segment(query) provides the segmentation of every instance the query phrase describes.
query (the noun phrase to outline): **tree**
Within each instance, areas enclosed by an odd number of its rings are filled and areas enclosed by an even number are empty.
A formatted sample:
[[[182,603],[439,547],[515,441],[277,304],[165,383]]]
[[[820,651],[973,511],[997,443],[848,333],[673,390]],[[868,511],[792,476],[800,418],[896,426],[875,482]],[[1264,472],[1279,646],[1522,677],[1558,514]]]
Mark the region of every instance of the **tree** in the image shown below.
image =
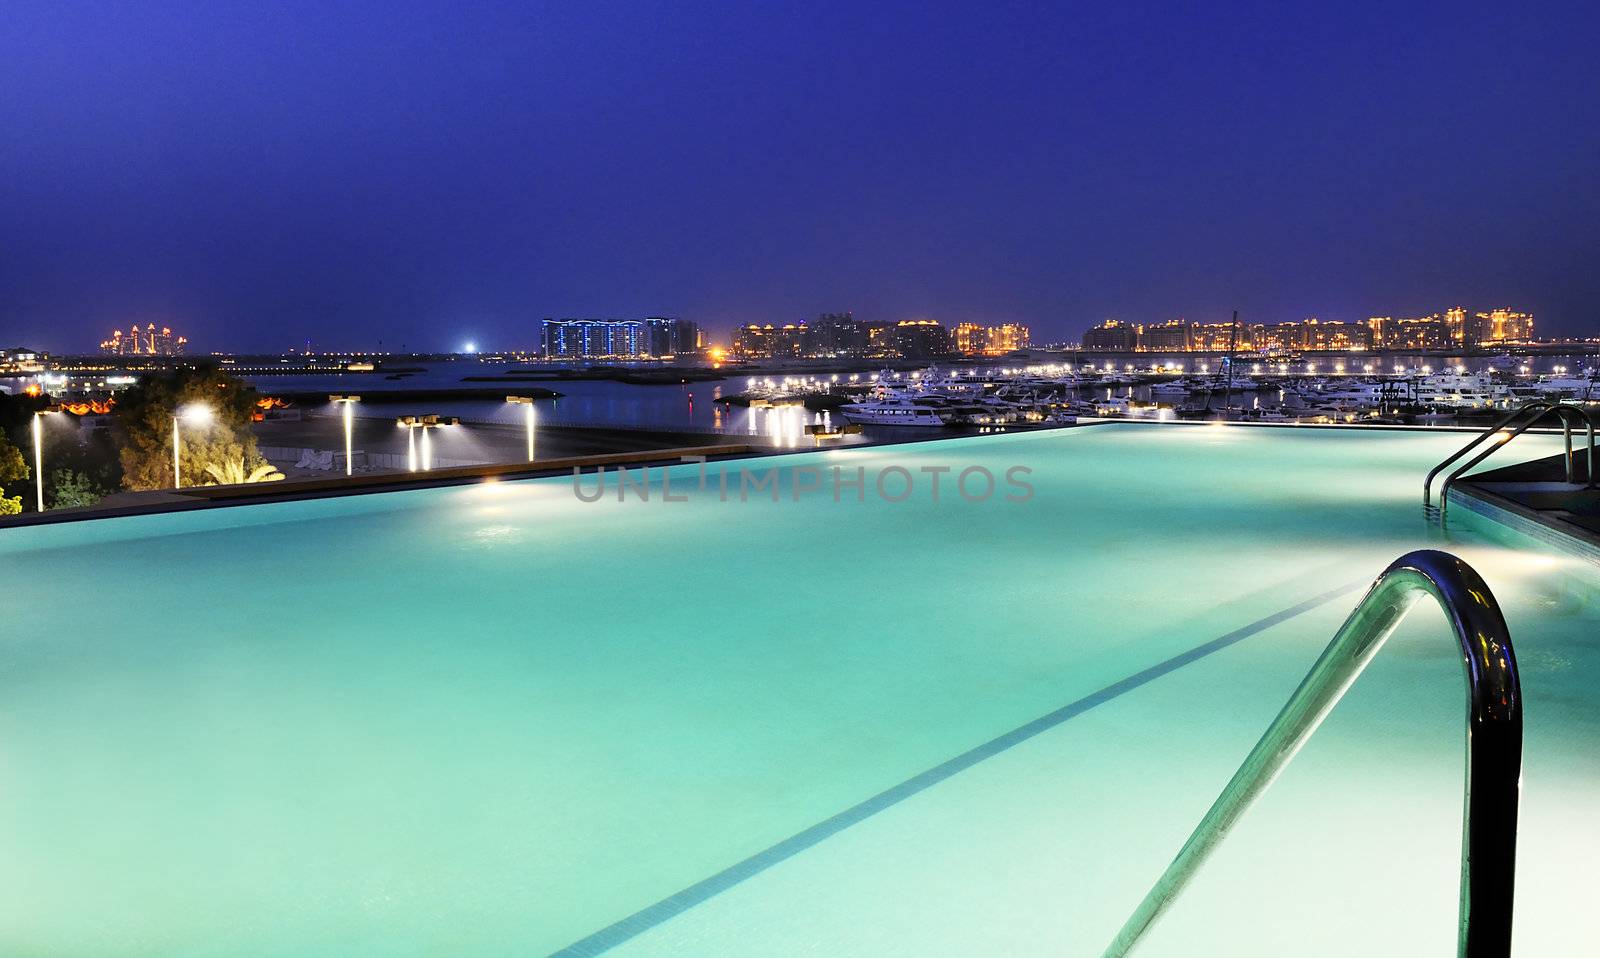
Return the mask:
[[[87,490],[93,490],[97,499],[121,486],[121,468],[116,443],[109,429],[82,430],[77,415],[70,412],[62,415],[47,415],[42,419],[43,461],[47,467],[45,488],[46,500],[54,506],[60,504],[51,484],[64,474],[77,474],[81,488],[72,494],[81,499]],[[9,438],[15,448],[31,450],[31,431],[37,414],[46,410],[51,402],[50,397],[0,394],[0,440]],[[5,476],[6,469],[0,466],[0,486],[17,479],[17,475]],[[31,509],[32,496],[23,496]],[[0,453],[0,459],[10,460],[10,456]],[[25,470],[20,475],[25,480],[30,474]],[[31,460],[31,455],[24,458],[24,465]]]
[[[285,475],[269,462],[258,458],[253,464],[248,464],[243,460],[236,460],[221,464],[213,463],[206,466],[206,472],[215,484],[225,485],[244,484],[283,480]]]
[[[49,488],[51,492],[50,505],[52,509],[92,506],[96,504],[107,495],[109,490],[95,482],[89,474],[68,469],[50,470]]]
[[[30,471],[20,450],[9,441],[4,432],[0,432],[0,516],[18,515],[22,510],[22,503],[20,494],[6,498],[4,493],[6,484],[25,481],[30,477]]]
[[[184,421],[179,426],[183,486],[205,483],[210,464],[225,468],[232,462],[258,461],[257,443],[249,424],[257,395],[251,387],[210,365],[144,377],[137,385],[119,394],[114,414],[119,442],[124,485],[133,491],[173,487],[173,420],[178,411],[199,405],[211,411],[208,423]]]

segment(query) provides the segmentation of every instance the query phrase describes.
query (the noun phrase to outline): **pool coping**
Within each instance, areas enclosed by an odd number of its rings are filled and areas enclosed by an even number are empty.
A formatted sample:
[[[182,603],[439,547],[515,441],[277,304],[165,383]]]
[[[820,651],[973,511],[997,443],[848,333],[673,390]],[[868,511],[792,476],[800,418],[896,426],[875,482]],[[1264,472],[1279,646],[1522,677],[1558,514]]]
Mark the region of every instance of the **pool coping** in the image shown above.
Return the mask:
[[[1562,553],[1579,558],[1600,566],[1600,537],[1591,531],[1563,520],[1560,516],[1540,511],[1491,490],[1484,485],[1463,479],[1451,487],[1452,502],[1483,518],[1537,541]]]
[[[389,473],[292,480],[246,485],[198,486],[177,490],[162,490],[162,498],[123,506],[77,508],[24,513],[0,523],[0,529],[192,511],[203,509],[332,498],[463,485],[489,480],[542,478],[615,466],[677,464],[687,457],[705,457],[707,461],[720,461],[761,455],[760,448],[743,442],[557,458],[533,462],[481,464],[434,469],[422,474]]]

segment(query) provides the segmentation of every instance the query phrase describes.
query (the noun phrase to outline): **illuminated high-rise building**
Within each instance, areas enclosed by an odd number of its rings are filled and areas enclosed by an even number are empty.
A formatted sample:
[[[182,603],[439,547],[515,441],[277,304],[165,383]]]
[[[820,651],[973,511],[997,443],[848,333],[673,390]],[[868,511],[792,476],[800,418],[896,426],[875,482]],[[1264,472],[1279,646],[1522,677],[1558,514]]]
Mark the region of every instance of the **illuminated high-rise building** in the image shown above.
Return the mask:
[[[951,346],[957,353],[970,356],[980,355],[1000,356],[1016,350],[1028,348],[1031,344],[1031,332],[1027,326],[1013,323],[985,327],[971,322],[957,324],[950,332]]]
[[[1518,312],[1502,307],[1486,313],[1475,314],[1483,334],[1481,341],[1497,343],[1519,341],[1529,341],[1533,339],[1533,314]]]
[[[1084,350],[1120,352],[1131,352],[1139,349],[1143,327],[1113,319],[1108,319],[1085,332],[1082,344]]]
[[[951,351],[950,332],[934,319],[900,321],[895,328],[895,348],[899,355],[906,358],[933,358],[947,356]]]
[[[167,327],[157,328],[154,323],[149,323],[144,329],[135,324],[130,326],[125,337],[122,330],[115,330],[111,338],[102,342],[100,346],[102,353],[119,356],[150,356],[169,357],[181,355],[185,351],[188,342],[185,337],[174,336],[171,329]]]
[[[976,323],[965,322],[957,324],[952,332],[952,345],[956,352],[968,356],[980,355],[986,352],[989,344],[988,330]]]
[[[891,358],[897,355],[896,332],[897,327],[893,323],[883,322],[868,322],[867,327],[867,348],[868,356],[872,358]]]
[[[1031,344],[1031,331],[1028,326],[1012,323],[986,328],[986,344],[983,352],[989,355],[1003,355],[1010,352],[1028,348]]]
[[[1144,351],[1167,352],[1186,352],[1192,350],[1192,324],[1182,319],[1175,319],[1163,323],[1146,325],[1140,339],[1140,349]]]
[[[1313,317],[1302,321],[1271,324],[1257,324],[1250,327],[1249,338],[1256,349],[1264,353],[1276,353],[1302,351],[1333,351],[1364,350],[1370,347],[1373,333],[1369,324],[1348,323],[1340,321],[1322,321]]]
[[[869,335],[866,323],[854,319],[852,312],[822,313],[815,322],[810,325],[810,342],[807,347],[808,355],[830,358],[839,357],[862,357],[868,355]]]
[[[1197,351],[1226,352],[1230,349],[1241,350],[1251,350],[1251,327],[1242,324],[1224,323],[1213,323],[1207,324],[1195,323],[1190,325],[1189,334],[1190,349]]]
[[[732,352],[735,357],[743,360],[772,358],[774,351],[774,342],[776,338],[776,328],[771,324],[749,324],[738,328],[735,332],[732,343]]]
[[[1314,318],[1309,318],[1299,324],[1301,349],[1313,351],[1365,350],[1370,348],[1371,337],[1369,329],[1362,324],[1337,321],[1324,322]]]
[[[1445,318],[1436,314],[1428,317],[1414,318],[1374,317],[1367,320],[1372,348],[1386,350],[1426,350],[1449,349],[1460,345],[1453,330]]]
[[[645,319],[649,356],[657,357],[694,356],[701,350],[701,337],[698,324],[693,321],[669,317],[653,316]]]
[[[733,354],[740,359],[789,359],[803,357],[810,342],[811,333],[807,323],[787,324],[780,327],[770,324],[749,324],[736,330],[733,342]]]
[[[686,321],[660,317],[651,317],[643,320],[545,319],[542,324],[543,354],[548,358],[595,359],[640,359],[672,355],[685,350],[685,343],[698,349],[699,338],[698,327]]]
[[[1458,306],[1447,309],[1441,317],[1437,314],[1426,318],[1430,320],[1442,321],[1453,346],[1469,347],[1475,344],[1478,338],[1465,308]]]

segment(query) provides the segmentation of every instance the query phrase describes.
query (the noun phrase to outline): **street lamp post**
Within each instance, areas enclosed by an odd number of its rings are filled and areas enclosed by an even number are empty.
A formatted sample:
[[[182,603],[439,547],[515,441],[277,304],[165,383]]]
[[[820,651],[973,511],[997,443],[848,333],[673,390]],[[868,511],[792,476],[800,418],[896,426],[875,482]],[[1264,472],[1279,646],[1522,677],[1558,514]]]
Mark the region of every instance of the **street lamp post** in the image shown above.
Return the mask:
[[[506,399],[507,403],[524,405],[525,410],[527,457],[527,462],[534,462],[535,456],[536,411],[533,398],[524,396],[507,396]]]
[[[62,412],[60,405],[52,404],[35,413],[32,424],[32,434],[34,449],[34,470],[36,475],[37,511],[41,512],[45,511],[44,498],[44,473],[42,463],[42,418],[45,414]]]
[[[430,430],[434,428],[459,425],[459,418],[451,417],[442,417],[436,414],[400,417],[397,421],[399,427],[408,429],[408,467],[411,472],[419,471],[417,430],[421,431],[421,471],[431,471],[432,462]]]
[[[213,414],[210,407],[202,404],[192,404],[177,411],[173,418],[173,439],[174,489],[181,489],[181,449],[180,420],[195,426],[204,426],[211,422]]]
[[[353,475],[353,457],[352,444],[353,422],[353,405],[360,401],[360,397],[355,395],[330,395],[329,401],[342,406],[342,413],[344,432],[346,459],[346,472],[348,477]]]

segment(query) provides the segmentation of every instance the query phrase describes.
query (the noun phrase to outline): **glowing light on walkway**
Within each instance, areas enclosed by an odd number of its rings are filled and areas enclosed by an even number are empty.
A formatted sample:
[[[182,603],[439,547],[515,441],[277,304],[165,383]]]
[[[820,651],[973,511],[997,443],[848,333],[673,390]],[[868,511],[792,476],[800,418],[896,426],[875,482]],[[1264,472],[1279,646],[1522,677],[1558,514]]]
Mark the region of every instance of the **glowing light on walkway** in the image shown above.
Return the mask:
[[[355,403],[360,401],[360,397],[353,395],[330,395],[330,402],[343,406],[342,413],[345,445],[346,463],[346,473],[348,477],[353,475],[353,407]]]
[[[506,402],[513,404],[519,404],[525,406],[526,447],[526,457],[528,462],[533,462],[535,458],[536,418],[536,411],[533,398],[522,396],[506,396]]]

